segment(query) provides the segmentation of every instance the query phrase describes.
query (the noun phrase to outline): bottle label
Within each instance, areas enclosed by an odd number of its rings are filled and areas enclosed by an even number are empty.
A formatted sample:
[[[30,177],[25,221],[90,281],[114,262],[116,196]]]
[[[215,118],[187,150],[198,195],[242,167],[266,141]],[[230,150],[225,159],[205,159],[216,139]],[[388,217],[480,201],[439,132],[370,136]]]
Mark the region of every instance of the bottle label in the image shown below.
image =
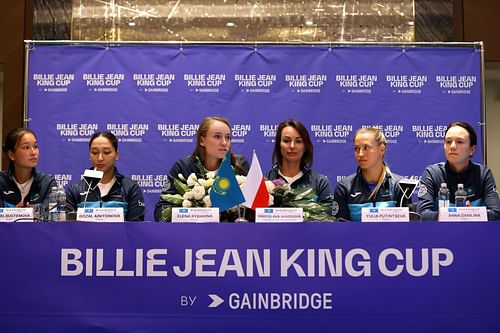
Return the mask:
[[[58,212],[59,216],[59,221],[66,221],[66,212],[64,211],[60,211]]]
[[[449,207],[449,200],[439,200],[439,205],[440,209],[442,207]]]

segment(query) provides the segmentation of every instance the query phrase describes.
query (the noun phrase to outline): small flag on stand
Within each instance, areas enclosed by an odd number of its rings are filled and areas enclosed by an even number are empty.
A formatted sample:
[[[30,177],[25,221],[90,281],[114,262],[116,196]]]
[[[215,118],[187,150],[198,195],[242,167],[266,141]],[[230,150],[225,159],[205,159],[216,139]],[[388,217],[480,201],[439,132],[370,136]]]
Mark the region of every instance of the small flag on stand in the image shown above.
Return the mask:
[[[252,209],[268,207],[269,205],[269,194],[265,182],[258,158],[254,150],[253,154],[251,166],[245,182],[245,186],[243,188],[243,194],[245,198],[245,202],[242,204]]]
[[[218,170],[210,192],[210,197],[213,207],[218,207],[221,213],[222,212],[245,201],[243,194],[237,181],[233,170],[231,166],[230,155],[228,150]]]

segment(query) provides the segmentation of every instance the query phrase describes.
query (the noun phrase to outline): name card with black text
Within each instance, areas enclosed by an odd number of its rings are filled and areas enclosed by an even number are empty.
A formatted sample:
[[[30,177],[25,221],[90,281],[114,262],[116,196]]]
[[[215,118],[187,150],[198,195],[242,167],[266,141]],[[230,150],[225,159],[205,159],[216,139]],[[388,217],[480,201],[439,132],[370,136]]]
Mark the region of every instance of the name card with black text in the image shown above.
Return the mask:
[[[78,208],[77,213],[77,221],[92,222],[124,222],[124,215],[123,208],[118,207],[114,208]]]
[[[211,222],[219,222],[219,208],[211,208],[195,207],[191,208],[177,207],[172,207],[172,222],[198,222],[202,223]]]
[[[280,207],[278,208],[256,208],[256,217],[255,222],[303,222],[303,208],[288,208]]]
[[[409,207],[373,207],[371,208],[362,208],[362,212],[361,221],[364,222],[409,222]]]
[[[438,220],[441,222],[459,222],[463,221],[484,222],[488,221],[486,207],[443,207],[439,208],[439,216]]]

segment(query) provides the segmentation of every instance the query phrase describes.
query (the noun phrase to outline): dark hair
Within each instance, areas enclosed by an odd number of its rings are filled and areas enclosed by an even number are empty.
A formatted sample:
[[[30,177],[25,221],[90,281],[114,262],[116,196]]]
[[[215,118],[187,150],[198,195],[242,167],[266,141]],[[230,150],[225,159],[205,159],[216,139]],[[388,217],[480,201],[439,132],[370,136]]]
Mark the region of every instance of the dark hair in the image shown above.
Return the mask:
[[[12,130],[6,135],[4,143],[2,148],[5,155],[9,151],[15,152],[16,149],[19,142],[24,135],[28,133],[32,134],[36,139],[36,134],[31,130],[27,128],[21,127],[20,128],[16,128]]]
[[[92,143],[95,139],[99,137],[103,137],[109,140],[116,152],[117,150],[118,152],[118,141],[116,137],[113,133],[109,132],[95,132],[90,139],[89,144],[89,150],[91,147]]]
[[[210,126],[214,121],[218,121],[223,123],[227,125],[231,132],[231,126],[228,120],[225,118],[217,116],[208,116],[203,119],[199,124],[196,136],[196,145],[194,150],[191,156],[195,158],[199,158],[203,163],[205,159],[205,148],[201,144],[201,138],[206,136],[208,132]],[[247,171],[236,159],[233,154],[230,146],[229,148],[231,163],[239,173],[245,172]]]
[[[32,134],[35,138],[36,140],[36,134],[31,130],[27,128],[21,127],[20,128],[16,128],[12,130],[6,135],[4,143],[2,147],[3,151],[8,158],[7,152],[10,151],[15,152],[16,149],[18,144],[22,137],[26,134]],[[13,161],[9,159],[10,163],[10,167],[14,166],[13,165]]]
[[[303,139],[305,147],[304,153],[301,159],[301,169],[307,164],[308,166],[312,166],[313,162],[313,157],[314,149],[309,134],[307,130],[303,124],[297,120],[293,119],[288,119],[279,124],[276,132],[275,145],[274,150],[272,156],[272,161],[280,166],[282,162],[283,158],[281,151],[281,145],[282,132],[285,127],[291,127],[295,129],[299,132],[300,137]]]
[[[447,125],[447,129],[445,133],[445,137],[451,127],[455,127],[456,126],[461,127],[467,131],[469,135],[470,141],[470,146],[476,146],[477,144],[477,135],[475,129],[469,124],[465,122],[461,121],[457,121],[451,123]]]

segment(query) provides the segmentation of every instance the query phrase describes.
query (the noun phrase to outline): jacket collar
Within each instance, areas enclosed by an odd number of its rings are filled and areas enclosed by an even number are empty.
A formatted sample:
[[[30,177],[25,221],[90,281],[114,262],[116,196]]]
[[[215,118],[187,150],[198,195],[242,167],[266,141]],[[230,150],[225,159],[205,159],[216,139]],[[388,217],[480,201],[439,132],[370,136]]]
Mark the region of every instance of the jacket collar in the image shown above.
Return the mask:
[[[32,168],[32,175],[34,182],[36,179],[37,181],[40,176],[40,175],[41,174],[37,173],[36,168]],[[9,167],[8,171],[7,172],[9,178],[13,181],[14,181],[13,168],[14,167]]]

